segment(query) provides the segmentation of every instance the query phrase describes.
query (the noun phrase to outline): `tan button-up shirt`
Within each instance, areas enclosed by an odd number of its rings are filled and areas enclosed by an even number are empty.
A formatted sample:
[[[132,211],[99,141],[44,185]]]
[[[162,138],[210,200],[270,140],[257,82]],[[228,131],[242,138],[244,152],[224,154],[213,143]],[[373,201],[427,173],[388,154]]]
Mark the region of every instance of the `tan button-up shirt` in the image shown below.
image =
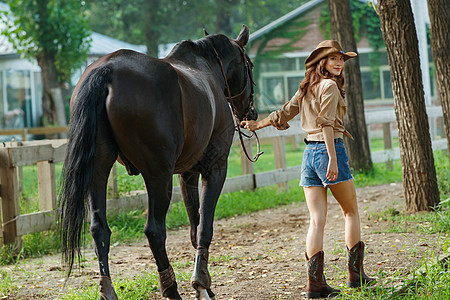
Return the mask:
[[[346,105],[345,101],[342,97],[336,83],[330,79],[322,79],[315,88],[315,97],[309,90],[303,100],[299,98],[300,94],[299,89],[295,94],[281,109],[273,112],[269,116],[269,120],[273,126],[280,130],[284,130],[290,127],[288,122],[298,114],[300,114],[302,128],[308,135],[306,140],[313,141],[323,141],[324,137],[321,129],[326,126],[332,126],[334,130],[334,138],[342,138],[344,134],[352,138],[352,136],[345,129],[343,125],[343,120],[346,113]]]

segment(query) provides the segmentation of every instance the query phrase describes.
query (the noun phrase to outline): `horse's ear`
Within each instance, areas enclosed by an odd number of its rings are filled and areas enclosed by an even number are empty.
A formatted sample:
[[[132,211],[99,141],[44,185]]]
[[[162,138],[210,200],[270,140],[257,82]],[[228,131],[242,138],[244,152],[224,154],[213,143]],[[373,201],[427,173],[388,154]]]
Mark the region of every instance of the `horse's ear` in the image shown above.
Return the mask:
[[[209,35],[205,28],[203,28],[204,35],[205,37]]]
[[[247,26],[245,25],[244,24],[236,40],[236,42],[240,44],[243,48],[244,47],[247,45],[249,38],[249,30]]]

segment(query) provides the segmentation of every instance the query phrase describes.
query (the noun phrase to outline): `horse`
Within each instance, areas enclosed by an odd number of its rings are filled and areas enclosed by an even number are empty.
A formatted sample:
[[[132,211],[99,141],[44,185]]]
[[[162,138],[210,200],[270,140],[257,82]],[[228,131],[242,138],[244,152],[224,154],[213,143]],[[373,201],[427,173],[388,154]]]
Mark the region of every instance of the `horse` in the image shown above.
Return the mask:
[[[209,248],[213,235],[214,211],[226,177],[228,157],[235,129],[245,119],[256,120],[258,115],[253,104],[253,64],[244,49],[248,42],[250,32],[244,24],[235,41],[222,34],[209,35],[205,30],[205,36],[195,41],[187,40],[179,42],[165,58],[159,59],[129,50],[120,50],[104,56],[88,66],[74,89],[70,104],[71,118],[59,197],[60,223],[63,259],[68,265],[68,277],[72,271],[75,260],[80,258],[84,222],[90,211],[90,232],[93,238],[93,247],[97,256],[100,270],[99,290],[101,299],[108,300],[119,299],[112,285],[108,259],[111,231],[107,224],[106,199],[107,181],[112,167],[116,160],[123,164],[130,175],[142,174],[148,194],[148,212],[144,233],[147,238],[157,266],[160,292],[166,299],[181,299],[174,272],[166,252],[166,231],[165,220],[171,199],[173,174],[178,174],[183,198],[190,223],[190,240],[195,252],[191,285],[196,291],[196,299],[214,299],[208,267]],[[202,184],[200,197],[198,188],[200,175]]]

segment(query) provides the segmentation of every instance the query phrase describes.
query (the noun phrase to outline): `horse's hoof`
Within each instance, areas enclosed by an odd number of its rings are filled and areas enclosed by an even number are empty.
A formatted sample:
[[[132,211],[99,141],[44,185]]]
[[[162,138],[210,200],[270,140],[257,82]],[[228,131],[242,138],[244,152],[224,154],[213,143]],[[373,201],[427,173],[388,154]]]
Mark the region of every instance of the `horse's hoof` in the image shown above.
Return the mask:
[[[215,295],[210,289],[206,289],[200,286],[197,286],[196,289],[196,300],[215,300]]]
[[[101,276],[100,279],[100,285],[99,283],[100,289],[100,300],[118,300],[118,298],[115,292],[110,278],[106,276]]]

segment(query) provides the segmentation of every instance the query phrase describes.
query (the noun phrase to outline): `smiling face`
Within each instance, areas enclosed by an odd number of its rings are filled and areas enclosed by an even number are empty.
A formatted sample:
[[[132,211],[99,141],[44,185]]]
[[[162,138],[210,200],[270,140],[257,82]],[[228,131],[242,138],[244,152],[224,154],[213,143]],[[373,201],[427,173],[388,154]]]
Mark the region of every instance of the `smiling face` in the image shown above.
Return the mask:
[[[326,63],[325,68],[331,75],[338,76],[341,74],[344,64],[344,56],[338,53],[334,53],[329,55]]]

